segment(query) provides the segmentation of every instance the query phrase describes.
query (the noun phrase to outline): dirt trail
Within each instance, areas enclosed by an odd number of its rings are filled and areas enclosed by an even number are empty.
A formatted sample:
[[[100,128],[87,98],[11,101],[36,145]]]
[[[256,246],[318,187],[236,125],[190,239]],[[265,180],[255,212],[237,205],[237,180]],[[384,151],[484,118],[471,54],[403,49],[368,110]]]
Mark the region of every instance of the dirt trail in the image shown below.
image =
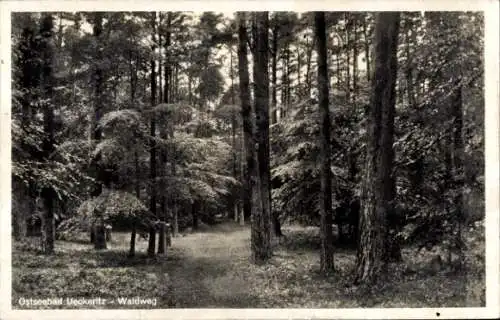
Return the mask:
[[[254,305],[256,297],[252,295],[244,274],[238,274],[238,264],[248,261],[250,255],[249,248],[249,240],[250,234],[249,229],[238,227],[235,231],[235,227],[224,224],[215,227],[207,232],[194,233],[179,237],[173,238],[173,256],[180,255],[180,259],[167,260],[163,271],[170,275],[172,283],[171,291],[175,299],[176,307],[188,306],[193,307],[214,307],[222,305],[229,307],[238,307]]]

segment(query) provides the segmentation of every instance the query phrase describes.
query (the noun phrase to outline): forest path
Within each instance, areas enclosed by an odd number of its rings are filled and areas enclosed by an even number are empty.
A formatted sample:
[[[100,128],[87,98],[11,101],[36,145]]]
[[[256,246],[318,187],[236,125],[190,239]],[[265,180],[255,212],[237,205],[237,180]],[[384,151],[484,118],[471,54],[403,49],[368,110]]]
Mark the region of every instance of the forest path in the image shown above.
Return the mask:
[[[210,228],[208,231],[202,231],[180,236],[172,239],[173,248],[172,255],[180,255],[180,258],[163,265],[163,272],[170,274],[171,284],[171,294],[173,295],[176,307],[188,306],[193,307],[215,307],[223,305],[227,307],[242,307],[255,305],[258,296],[253,294],[249,284],[250,274],[247,278],[241,267],[243,265],[249,265],[250,249],[250,227],[241,227],[231,223],[224,223]]]

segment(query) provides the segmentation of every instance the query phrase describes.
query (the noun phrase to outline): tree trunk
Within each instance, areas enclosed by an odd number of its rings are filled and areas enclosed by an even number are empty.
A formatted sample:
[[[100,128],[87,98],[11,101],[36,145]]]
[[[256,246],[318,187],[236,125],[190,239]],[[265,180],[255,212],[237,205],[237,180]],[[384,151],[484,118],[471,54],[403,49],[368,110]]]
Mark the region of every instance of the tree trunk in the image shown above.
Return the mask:
[[[252,108],[250,102],[250,97],[247,48],[247,35],[245,17],[245,13],[238,13],[238,18],[239,22],[238,29],[238,68],[240,91],[241,111],[243,122],[243,141],[245,152],[245,158],[246,166],[244,166],[243,175],[243,212],[244,216],[249,217],[251,216],[252,208],[251,196],[253,192],[253,188],[251,181],[254,158],[253,126],[252,113]]]
[[[357,29],[357,17],[356,14],[353,18],[353,33],[354,37],[353,42],[353,76],[352,74],[353,82],[353,93],[352,97],[353,103],[356,103],[357,85],[357,67],[358,49],[357,44],[358,46]]]
[[[302,97],[301,80],[301,74],[302,60],[301,56],[300,49],[301,48],[297,47],[297,87],[298,89],[296,95],[299,102]]]
[[[387,242],[387,229],[386,212],[393,212],[394,182],[392,174],[394,153],[393,148],[394,115],[395,111],[395,87],[397,72],[397,48],[399,24],[399,13],[389,12],[377,13],[375,32],[375,68],[373,77],[378,80],[372,82],[372,89],[368,125],[368,137],[366,165],[361,202],[360,223],[359,222],[361,232],[357,255],[356,274],[356,283],[372,284],[385,269],[384,260]]]
[[[132,228],[131,236],[130,241],[129,257],[133,257],[135,256],[135,252],[136,236],[136,229],[135,224]]]
[[[103,98],[103,71],[99,65],[103,58],[100,48],[102,44],[103,21],[104,15],[102,12],[95,12],[93,15],[93,36],[97,44],[95,59],[93,66],[92,78],[93,88],[93,114],[91,117],[90,125],[89,140],[93,139],[96,144],[101,140],[101,130],[98,125],[103,113],[103,107],[104,103]],[[100,154],[99,154],[91,160],[90,170],[89,175],[94,178],[96,182],[91,191],[91,196],[97,196],[102,192],[103,178],[103,170],[99,163],[101,159]]]
[[[313,40],[311,45],[308,50],[307,54],[306,71],[306,81],[305,79],[307,89],[307,93],[309,94],[311,90],[312,84],[311,78],[312,78],[310,74],[312,58],[312,53],[316,45],[316,37],[313,37]]]
[[[239,222],[240,226],[244,226],[245,224],[245,217],[243,208],[240,205],[239,210]]]
[[[232,167],[233,178],[238,181],[237,166],[237,158],[236,147],[237,149],[236,142],[236,133],[237,129],[236,116],[235,111],[232,111],[231,118],[231,124],[232,158]],[[231,94],[231,104],[235,107],[235,101],[234,82],[233,77],[234,79],[233,64],[233,49],[231,45],[230,52],[230,70],[229,75],[230,73],[231,87],[230,86]],[[233,194],[232,200],[233,204],[233,209],[235,213],[235,222],[237,221],[238,215],[238,200],[237,194]]]
[[[198,221],[198,217],[199,203],[196,202],[198,201],[194,201],[191,206],[192,220],[192,230],[198,230],[199,225]]]
[[[278,42],[278,26],[274,26],[272,34],[272,39],[271,43],[272,47],[271,51],[272,55],[271,60],[272,87],[272,103],[271,101],[272,107],[272,125],[278,121],[277,116],[277,64]]]
[[[406,84],[408,100],[409,105],[413,108],[417,107],[416,106],[414,87],[413,74],[413,58],[410,52],[410,42],[416,45],[415,41],[416,33],[412,29],[413,25],[409,18],[406,22],[408,25],[405,32],[406,38],[405,50],[407,62],[406,67],[405,73],[406,77]]]
[[[94,227],[94,247],[96,250],[100,250],[107,249],[106,236],[105,226],[103,221],[102,217]]]
[[[101,138],[101,131],[97,125],[101,118],[102,117],[103,109],[102,93],[103,89],[103,72],[98,63],[102,60],[102,55],[100,50],[98,48],[97,52],[96,57],[97,62],[95,66],[94,75],[94,104],[94,121],[92,124],[92,130],[93,138],[98,142]],[[103,12],[96,12],[94,15],[93,36],[96,38],[97,43],[101,42],[100,38],[102,34],[103,28]]]
[[[321,131],[320,138],[321,146],[320,151],[321,173],[321,191],[320,206],[321,224],[320,228],[321,232],[320,265],[320,269],[324,274],[334,270],[333,247],[332,222],[332,189],[330,143],[330,135],[331,127],[329,107],[329,94],[327,56],[326,31],[325,15],[323,11],[315,13],[315,32],[317,40],[318,68],[318,82],[319,106],[321,117]]]
[[[369,38],[367,30],[367,24],[366,17],[363,22],[363,26],[364,46],[365,55],[366,67],[366,73],[367,81],[370,81],[371,74],[370,65],[370,61],[369,42]]]
[[[170,30],[172,17],[172,13],[171,12],[167,12],[167,17],[166,28],[167,30],[165,36],[165,55],[166,55],[164,71],[164,88],[163,98],[166,103],[168,103],[169,99],[169,94],[170,90],[169,86],[170,68],[170,56],[168,52],[170,48],[171,42],[171,35]]]
[[[253,260],[258,263],[267,261],[272,256],[271,239],[271,220],[270,187],[269,139],[269,87],[268,64],[268,12],[259,12],[255,14],[255,22],[257,29],[256,48],[254,58],[255,104],[254,108],[256,117],[255,141],[257,146],[257,154],[255,163],[256,169],[256,173],[253,178],[255,182],[256,189],[252,194],[253,199],[252,204],[252,231],[251,236]]]
[[[158,239],[158,248],[157,253],[160,254],[166,254],[167,243],[166,232],[167,234],[166,226],[166,222],[162,221],[159,223],[159,227],[158,234],[159,234]]]
[[[156,136],[156,117],[153,111],[151,115],[150,130],[150,134],[152,138],[151,142],[150,155],[150,203],[149,208],[152,214],[156,217],[156,147],[156,143],[154,140]],[[154,108],[156,104],[156,62],[154,58],[151,61],[151,108]],[[148,256],[153,257],[155,253],[156,232],[154,226],[150,226],[149,230],[148,249]],[[152,41],[153,39],[152,52],[156,51],[155,35],[156,31],[156,12],[153,12],[152,21]]]
[[[168,51],[170,49],[171,41],[170,27],[171,21],[171,13],[167,12],[167,31],[165,35],[165,43],[164,45],[166,56],[164,67],[164,87],[162,87],[161,81],[159,85],[160,100],[166,104],[170,103],[171,94],[169,94],[171,85],[171,60]],[[160,174],[161,178],[159,183],[161,192],[160,199],[160,220],[164,223],[167,219],[167,209],[165,191],[166,187],[165,187],[167,156],[165,148],[161,148],[160,153]],[[164,254],[166,249],[165,242],[165,230],[159,230],[158,248],[157,253],[160,254]],[[165,141],[167,138],[167,132],[166,123],[162,123],[160,130],[160,138]],[[161,68],[159,68],[159,79],[162,79]],[[160,62],[158,67],[161,67],[161,62]],[[161,48],[161,43],[158,44]]]
[[[43,104],[44,124],[44,134],[42,146],[44,162],[47,167],[49,166],[49,157],[55,151],[54,124],[54,108],[53,93],[54,79],[53,75],[54,57],[54,47],[53,18],[51,14],[43,14],[41,22],[40,32],[42,36],[42,40],[40,44],[41,66],[42,93],[45,101]],[[44,206],[42,221],[42,251],[46,254],[52,254],[54,250],[55,234],[54,205],[53,201],[57,198],[54,189],[50,186],[44,186],[41,192]]]
[[[351,20],[349,16],[349,13],[345,13],[345,19],[346,23],[345,30],[346,44],[345,42],[346,50],[346,84],[345,88],[346,94],[346,101],[350,101],[351,97],[350,84],[351,80],[350,71],[350,31],[349,29]]]

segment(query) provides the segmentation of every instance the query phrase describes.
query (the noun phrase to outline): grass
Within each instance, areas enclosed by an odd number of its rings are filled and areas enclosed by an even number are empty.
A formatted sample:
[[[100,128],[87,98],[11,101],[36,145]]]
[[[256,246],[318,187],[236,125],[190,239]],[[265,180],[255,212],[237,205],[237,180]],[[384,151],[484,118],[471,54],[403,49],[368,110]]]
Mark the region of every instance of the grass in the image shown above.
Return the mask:
[[[427,267],[431,254],[425,252],[417,255],[411,247],[403,249],[404,263],[390,266],[389,277],[368,290],[352,286],[355,251],[337,249],[335,253],[335,273],[327,277],[319,274],[318,229],[293,226],[283,228],[286,238],[275,248],[274,255],[267,265],[256,266],[249,261],[250,251],[249,228],[230,223],[225,223],[203,231],[175,238],[167,256],[160,256],[155,259],[149,259],[145,256],[147,241],[139,240],[137,244],[137,256],[132,259],[127,258],[129,234],[115,233],[108,249],[98,252],[85,242],[56,241],[56,254],[46,257],[31,249],[33,243],[16,243],[13,252],[13,308],[27,308],[19,305],[19,298],[33,298],[68,297],[109,299],[104,308],[131,308],[118,303],[118,297],[156,298],[156,305],[136,305],[132,308],[342,308],[369,307],[461,307],[484,306],[485,301],[484,262],[484,232],[474,231],[474,236],[469,237],[469,249],[467,253],[467,272],[460,274],[448,273],[444,270],[430,275]],[[86,308],[103,308],[102,306],[86,306]],[[55,308],[35,306],[34,308]],[[71,308],[64,304],[61,308]]]

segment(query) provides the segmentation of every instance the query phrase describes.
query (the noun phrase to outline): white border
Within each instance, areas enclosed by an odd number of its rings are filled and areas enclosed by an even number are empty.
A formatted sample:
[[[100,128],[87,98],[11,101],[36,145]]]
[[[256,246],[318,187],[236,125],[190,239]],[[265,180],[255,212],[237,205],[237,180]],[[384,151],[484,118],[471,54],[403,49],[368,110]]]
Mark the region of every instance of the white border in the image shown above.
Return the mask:
[[[499,118],[500,95],[499,84],[499,3],[495,0],[482,1],[466,0],[412,1],[386,0],[382,1],[356,0],[292,1],[288,0],[262,1],[249,0],[245,1],[202,1],[192,0],[174,1],[146,0],[98,1],[0,1],[0,56],[1,60],[0,69],[0,206],[0,319],[62,319],[66,318],[123,319],[137,318],[160,319],[168,318],[179,319],[203,319],[242,318],[246,319],[335,318],[365,319],[370,318],[406,318],[410,319],[439,318],[496,318],[500,316],[499,305],[499,194]],[[486,308],[403,308],[381,309],[180,309],[158,310],[75,310],[12,310],[11,302],[10,175],[10,161],[11,139],[10,135],[11,81],[10,66],[11,60],[10,47],[10,11],[152,11],[192,11],[194,7],[198,11],[221,11],[228,12],[242,10],[297,11],[301,12],[318,10],[333,11],[378,11],[382,10],[405,11],[484,11],[486,27],[485,36],[485,150],[486,242]]]

